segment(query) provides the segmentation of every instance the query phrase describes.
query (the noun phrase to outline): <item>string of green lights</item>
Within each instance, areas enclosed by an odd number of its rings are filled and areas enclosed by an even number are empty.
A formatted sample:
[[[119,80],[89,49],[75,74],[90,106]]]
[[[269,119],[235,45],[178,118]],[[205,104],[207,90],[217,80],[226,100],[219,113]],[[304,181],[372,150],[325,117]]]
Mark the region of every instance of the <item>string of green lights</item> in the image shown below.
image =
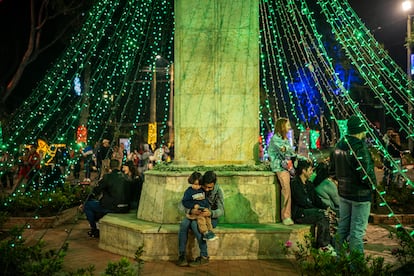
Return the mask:
[[[311,60],[312,69],[311,71],[318,88],[323,95],[322,97],[330,110],[332,114],[335,114],[334,109],[340,105],[335,105],[333,101],[327,99],[328,94],[321,92],[327,88],[328,91],[334,92],[338,90],[342,92],[340,96],[342,98],[335,102],[341,104],[345,98],[345,106],[350,106],[349,111],[345,114],[357,114],[364,119],[364,121],[372,127],[372,125],[358,108],[358,104],[355,103],[350,96],[348,91],[342,86],[342,81],[337,78],[332,65],[328,66],[330,58],[327,58],[326,62],[320,61],[321,57],[329,57],[324,49],[323,43],[320,40],[321,36],[317,32],[314,24],[310,24],[313,28],[312,33],[313,35],[310,41],[315,40],[319,40],[318,47],[309,47],[304,37],[304,33],[310,33],[305,31],[307,24],[302,24],[298,21],[294,24],[289,24],[287,19],[282,26],[289,30],[289,35],[284,35],[282,39],[286,39],[294,37],[295,32],[291,30],[296,26],[301,26],[301,29],[297,32],[301,32],[301,36],[300,43],[300,47],[308,49],[323,49],[314,55],[309,51],[305,54],[299,50],[296,52],[301,53],[295,56],[304,56],[304,61]],[[308,14],[308,20],[313,21],[311,13],[305,11],[310,11],[302,2],[301,12],[294,14],[291,9],[287,17],[285,13],[284,18],[301,18],[301,14]],[[277,7],[289,7],[298,10],[291,1],[288,3],[277,2]],[[370,135],[376,139],[376,142],[381,150],[386,151],[382,146],[382,143],[377,139],[377,135],[371,131]],[[290,57],[293,62],[300,62],[292,53],[293,44],[290,44]],[[382,201],[380,205],[389,207],[384,198],[384,193],[380,191],[380,197]],[[328,80],[325,74],[320,72],[327,72],[331,74],[330,78],[336,80],[333,82]],[[277,10],[277,14],[284,14],[282,9]],[[335,115],[331,115],[333,119],[339,123]],[[394,215],[391,208],[389,217]],[[318,64],[323,64],[325,68],[322,69]],[[290,83],[295,80],[290,76]],[[277,20],[275,18],[271,18],[272,22]],[[371,180],[374,188],[376,184]],[[398,167],[398,164],[393,164],[397,167]],[[281,45],[275,46],[280,48]],[[281,65],[278,69],[283,68]],[[318,61],[315,56],[319,58]],[[331,93],[330,94],[335,95],[335,93]],[[407,183],[411,183],[408,180]]]
[[[328,3],[320,0],[323,14],[328,18],[328,23],[330,23],[335,34],[338,38],[338,42],[342,44],[348,56],[351,60],[354,66],[357,66],[361,76],[371,88],[377,98],[381,100],[386,109],[388,114],[392,115],[400,126],[400,131],[404,132],[410,137],[412,136],[413,122],[412,114],[408,114],[402,103],[412,103],[413,99],[411,90],[407,90],[409,82],[407,77],[378,44],[373,38],[362,22],[358,19],[354,11],[350,8],[348,3],[344,2],[334,1]],[[400,100],[395,99],[396,96],[401,96]]]
[[[13,153],[18,153],[22,145],[32,143],[44,135],[50,143],[66,143],[75,149],[75,132],[80,123],[87,117],[88,144],[107,138],[115,138],[122,134],[143,138],[149,120],[152,83],[157,83],[157,119],[161,143],[165,143],[169,115],[171,90],[170,69],[174,59],[173,47],[174,23],[173,2],[163,0],[144,1],[122,0],[114,1],[104,0],[96,3],[89,13],[81,30],[73,39],[71,44],[51,68],[12,118],[12,122],[6,132],[11,134],[5,142]],[[399,164],[393,159],[381,143],[379,135],[374,129],[374,125],[360,109],[358,103],[354,101],[344,78],[340,77],[333,62],[332,53],[327,50],[324,36],[320,34],[315,14],[305,1],[273,0],[261,0],[260,5],[260,41],[261,81],[260,134],[264,138],[274,127],[274,118],[289,117],[296,124],[309,129],[313,117],[325,117],[337,125],[351,114],[356,114],[363,120],[373,144],[392,165],[394,171],[402,175],[408,186],[413,184]],[[407,88],[409,83],[405,75],[379,45],[345,1],[318,0],[321,11],[332,31],[353,65],[384,107],[389,115],[395,117],[401,131],[410,136],[414,125],[413,120],[401,103],[413,102],[413,97]],[[337,132],[327,123],[322,134],[330,144],[338,138],[332,135]],[[382,201],[379,205],[389,207],[391,218],[394,214],[384,198],[384,192],[377,190]],[[74,82],[81,79],[81,93],[75,93]],[[159,65],[158,54],[164,59],[163,65]],[[166,69],[157,74],[159,67]],[[372,187],[377,186],[371,179]]]

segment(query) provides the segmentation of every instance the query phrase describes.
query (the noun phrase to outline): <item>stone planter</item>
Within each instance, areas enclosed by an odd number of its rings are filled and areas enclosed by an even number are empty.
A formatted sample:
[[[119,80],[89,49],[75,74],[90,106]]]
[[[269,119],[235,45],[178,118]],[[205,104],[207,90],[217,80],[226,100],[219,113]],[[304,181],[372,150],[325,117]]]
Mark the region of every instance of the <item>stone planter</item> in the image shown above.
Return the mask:
[[[5,230],[10,229],[15,226],[22,227],[28,228],[37,229],[43,229],[52,228],[65,223],[75,220],[78,212],[78,207],[72,207],[72,208],[64,210],[58,214],[54,216],[46,217],[37,217],[39,218],[31,217],[10,217],[4,224],[2,228]]]

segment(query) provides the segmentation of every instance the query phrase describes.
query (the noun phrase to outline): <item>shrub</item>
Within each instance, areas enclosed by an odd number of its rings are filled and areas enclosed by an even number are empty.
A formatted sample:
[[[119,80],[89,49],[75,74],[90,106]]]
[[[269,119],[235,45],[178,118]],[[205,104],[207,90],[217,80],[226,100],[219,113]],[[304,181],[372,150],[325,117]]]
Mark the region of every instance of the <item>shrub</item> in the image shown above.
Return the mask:
[[[135,259],[136,263],[135,265],[131,264],[127,258],[123,257],[117,262],[109,262],[104,275],[113,276],[134,276],[141,275],[144,263],[144,262],[141,258],[142,255],[144,251],[142,246],[140,246],[136,252],[135,255]]]
[[[333,256],[328,253],[322,252],[313,247],[314,239],[310,234],[305,237],[305,244],[297,243],[297,250],[292,250],[292,242],[288,241],[282,244],[282,249],[285,254],[293,254],[297,265],[301,275],[327,275],[331,276],[336,275],[362,275],[366,276],[383,275],[390,275],[391,266],[384,263],[384,259],[380,257],[376,258],[369,256],[365,257],[364,254],[357,252],[353,252],[347,253],[348,249],[346,246],[340,249],[339,256]]]
[[[79,186],[69,187],[65,189],[49,190],[34,190],[29,193],[13,194],[6,198],[1,199],[2,210],[12,216],[31,216],[34,214],[41,216],[52,216],[57,214],[61,211],[66,209],[80,205],[85,199],[89,192],[89,188],[86,189]]]
[[[396,230],[390,231],[390,237],[398,240],[399,247],[397,248],[392,249],[392,253],[399,261],[402,265],[413,264],[414,264],[414,239],[412,235],[410,234],[408,230],[402,227],[398,227],[400,228],[396,228]]]
[[[3,238],[0,242],[0,275],[52,275],[56,272],[60,271],[62,268],[63,259],[66,254],[68,247],[66,243],[59,251],[52,250],[44,251],[44,242],[40,241],[32,246],[25,245],[25,241],[22,237],[23,229],[14,228],[8,232],[7,238]]]

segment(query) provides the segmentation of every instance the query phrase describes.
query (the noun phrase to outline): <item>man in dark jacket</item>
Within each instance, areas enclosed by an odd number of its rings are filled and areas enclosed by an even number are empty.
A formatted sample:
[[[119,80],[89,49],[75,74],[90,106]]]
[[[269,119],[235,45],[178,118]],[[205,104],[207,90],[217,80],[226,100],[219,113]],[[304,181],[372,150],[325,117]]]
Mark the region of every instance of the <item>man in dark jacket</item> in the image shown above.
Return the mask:
[[[374,163],[365,141],[366,135],[366,129],[364,124],[359,117],[353,115],[348,120],[347,124],[348,130],[348,134],[338,142],[330,158],[330,173],[338,182],[338,190],[340,198],[340,205],[339,207],[340,219],[338,227],[338,241],[340,246],[342,246],[349,236],[349,250],[364,253],[363,238],[367,228],[370,211],[372,195],[372,188],[376,183],[376,179],[374,169]],[[337,250],[339,254],[342,250]]]
[[[303,159],[299,159],[295,168],[296,176],[291,182],[292,208],[292,217],[294,220],[295,224],[311,224],[316,226],[316,246],[320,251],[325,252],[333,256],[336,256],[336,254],[331,244],[330,245],[331,239],[330,233],[329,211],[328,206],[323,202],[317,194],[313,185],[309,180],[313,173],[313,165],[311,160]]]
[[[92,237],[99,237],[99,231],[97,228],[96,222],[101,218],[108,213],[127,213],[130,209],[129,203],[130,195],[130,184],[125,175],[120,170],[120,164],[119,160],[113,159],[110,162],[110,166],[111,172],[103,177],[94,188],[92,194],[93,198],[86,201],[84,207],[84,211],[91,228],[91,230],[87,233]],[[97,200],[98,196],[101,200]]]

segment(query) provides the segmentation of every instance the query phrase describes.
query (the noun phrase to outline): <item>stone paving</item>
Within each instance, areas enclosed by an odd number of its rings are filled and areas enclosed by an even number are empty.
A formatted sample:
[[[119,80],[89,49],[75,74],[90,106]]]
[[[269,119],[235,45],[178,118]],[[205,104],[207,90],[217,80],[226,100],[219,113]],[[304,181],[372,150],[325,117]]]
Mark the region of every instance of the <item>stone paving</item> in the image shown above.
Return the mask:
[[[24,236],[29,243],[36,241],[41,238],[45,240],[48,248],[60,248],[65,242],[69,242],[69,248],[66,256],[64,260],[64,267],[65,271],[74,271],[79,268],[85,268],[90,265],[95,265],[95,275],[99,275],[104,272],[108,262],[118,262],[122,256],[102,250],[98,247],[98,240],[93,238],[88,237],[87,232],[89,228],[87,221],[81,217],[76,223],[63,225],[51,229],[37,230],[30,229],[25,231]],[[142,275],[288,275],[299,275],[293,260],[287,259],[283,260],[211,260],[208,265],[195,268],[189,267],[179,267],[175,265],[173,261],[145,261]],[[396,241],[392,240],[388,237],[389,232],[388,229],[378,225],[369,224],[367,232],[366,254],[376,257],[384,257],[386,263],[397,265],[399,264],[391,254],[391,249],[397,245]],[[135,260],[130,259],[132,264]]]

